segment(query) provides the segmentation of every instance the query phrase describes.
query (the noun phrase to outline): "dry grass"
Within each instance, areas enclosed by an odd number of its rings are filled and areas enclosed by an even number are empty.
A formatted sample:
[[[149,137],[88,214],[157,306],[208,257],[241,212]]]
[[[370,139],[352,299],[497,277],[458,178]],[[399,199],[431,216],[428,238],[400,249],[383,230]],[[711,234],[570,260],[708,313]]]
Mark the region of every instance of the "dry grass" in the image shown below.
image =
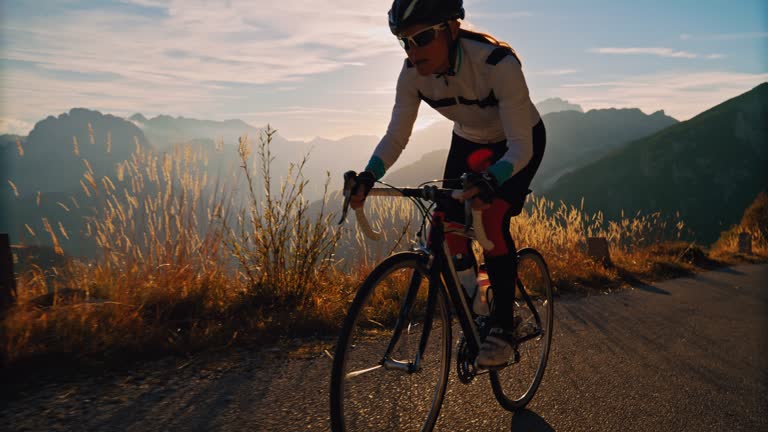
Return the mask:
[[[94,178],[92,169],[87,170],[81,185],[92,202],[82,204],[97,209],[83,229],[101,251],[100,259],[89,263],[62,259],[59,266],[51,269],[31,265],[18,276],[18,305],[4,316],[0,338],[6,362],[15,363],[48,357],[84,360],[105,358],[111,361],[160,352],[185,352],[203,347],[225,346],[236,340],[262,341],[290,334],[313,334],[334,328],[341,319],[360,274],[350,275],[337,269],[331,257],[340,235],[332,230],[331,214],[310,215],[302,192],[308,182],[302,177],[303,162],[293,167],[288,178],[279,185],[271,184],[269,144],[274,131],[268,129],[258,140],[259,182],[250,172],[250,143],[244,138],[239,149],[248,195],[240,206],[233,192],[237,184],[212,184],[207,177],[205,154],[188,146],[177,146],[171,154],[155,155],[138,148],[132,159],[120,164],[115,177]],[[48,224],[46,230],[57,253],[62,253],[55,230]]]
[[[713,244],[710,254],[713,258],[731,262],[762,262],[768,259],[768,238],[761,230],[757,230],[743,224],[739,224],[722,233],[721,237]],[[751,239],[751,254],[745,254],[739,253],[739,235],[742,233],[748,233]]]
[[[658,213],[646,215],[638,214],[615,221],[606,221],[601,213],[587,214],[582,207],[559,205],[540,197],[531,197],[532,205],[512,220],[510,229],[518,247],[534,247],[545,256],[554,282],[559,290],[585,292],[610,290],[628,283],[635,283],[642,279],[662,278],[689,272],[696,264],[691,259],[692,254],[701,253],[701,246],[681,242],[685,225],[678,215],[668,218]],[[602,237],[607,239],[612,266],[606,266],[588,257],[586,249],[586,237]]]
[[[741,221],[722,234],[712,247],[711,256],[721,259],[738,262],[754,262],[768,259],[768,193],[760,192],[750,206],[746,209]],[[739,253],[739,236],[744,233],[750,235],[752,255]]]
[[[667,217],[657,213],[624,217],[617,221],[605,221],[601,213],[587,214],[581,207],[558,205],[541,197],[532,197],[530,206],[511,221],[510,230],[518,248],[534,247],[545,256],[557,288],[564,291],[588,292],[610,290],[626,284],[688,274],[696,269],[717,264],[706,257],[706,253],[701,245],[680,241],[685,235],[685,225],[678,215]],[[415,207],[407,200],[375,197],[367,201],[366,212],[374,228],[382,232],[383,241],[375,242],[366,239],[360,230],[355,228],[343,233],[339,248],[340,255],[346,256],[345,251],[357,251],[360,264],[367,267],[398,250],[405,250],[413,244],[413,235],[418,230],[420,219]],[[586,252],[586,237],[603,237],[608,240],[613,266],[606,267],[590,258]],[[481,252],[476,244],[478,259]]]
[[[73,261],[54,269],[55,277],[45,274],[49,271],[33,267],[20,275],[18,290],[20,306],[8,313],[3,322],[3,343],[9,361],[49,353],[87,358],[102,355],[118,357],[128,352],[186,349],[192,345],[216,342],[226,337],[220,330],[228,308],[236,301],[244,285],[235,268],[227,263],[229,259],[223,246],[223,232],[210,209],[223,200],[221,188],[208,184],[207,175],[202,168],[204,155],[194,152],[188,147],[178,147],[173,154],[160,156],[137,150],[132,159],[123,163],[115,177],[93,178],[93,170],[86,171],[82,185],[97,212],[87,220],[85,231],[98,246],[102,254],[99,260],[88,263]],[[53,229],[47,228],[56,250],[60,249]],[[45,293],[52,293],[47,300],[39,301]],[[75,292],[74,296],[58,295]]]
[[[89,164],[81,185],[93,202],[80,204],[97,209],[84,228],[101,250],[101,259],[89,263],[69,259],[54,270],[31,266],[18,276],[18,304],[3,318],[0,339],[6,362],[17,365],[43,358],[114,361],[139,356],[227,346],[235,342],[275,340],[286,335],[335,334],[359,283],[378,261],[390,253],[410,247],[420,222],[416,208],[406,200],[371,198],[366,209],[373,226],[384,232],[384,242],[370,242],[349,220],[345,228],[335,227],[337,215],[327,212],[327,186],[322,208],[313,214],[302,193],[309,182],[301,175],[306,158],[291,168],[290,175],[279,184],[273,184],[269,147],[274,131],[268,128],[259,138],[255,169],[250,168],[253,145],[245,138],[239,147],[245,196],[233,194],[236,185],[213,182],[207,176],[205,154],[181,145],[168,155],[151,154],[138,147],[132,159],[122,163],[114,177],[95,178]],[[588,292],[610,290],[629,283],[678,275],[715,264],[699,246],[679,241],[685,224],[658,214],[629,216],[618,221],[604,221],[601,214],[589,215],[580,208],[557,205],[542,198],[534,198],[532,207],[513,219],[510,229],[518,247],[532,246],[544,253],[559,291]],[[584,241],[589,235],[608,238],[613,267],[605,267],[586,256]],[[733,235],[725,235],[714,251],[734,250]],[[756,238],[756,253],[767,255],[765,238]],[[46,225],[46,233],[57,246],[55,223]],[[58,234],[67,235],[66,227],[58,226]]]
[[[256,182],[248,165],[251,146],[247,139],[242,139],[238,149],[248,187],[248,205],[237,212],[236,221],[232,224],[226,214],[217,213],[227,234],[224,240],[231,253],[238,261],[249,282],[251,294],[261,298],[268,298],[285,303],[303,306],[310,302],[318,285],[328,279],[334,265],[331,259],[339,238],[339,232],[333,229],[332,218],[325,210],[326,198],[330,175],[326,178],[323,202],[318,215],[309,216],[309,202],[303,198],[304,189],[309,183],[302,175],[306,157],[297,165],[290,165],[288,177],[277,186],[272,183],[270,145],[274,131],[268,128],[260,138],[259,152],[261,191],[257,191]]]

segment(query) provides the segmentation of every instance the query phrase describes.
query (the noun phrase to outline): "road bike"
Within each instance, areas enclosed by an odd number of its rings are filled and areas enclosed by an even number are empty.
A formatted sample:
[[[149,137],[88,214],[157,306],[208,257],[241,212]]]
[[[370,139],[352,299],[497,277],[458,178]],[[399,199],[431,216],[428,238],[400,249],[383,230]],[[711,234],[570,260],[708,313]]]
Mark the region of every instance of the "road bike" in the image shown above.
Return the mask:
[[[490,317],[476,314],[471,306],[473,300],[461,285],[444,234],[453,233],[475,240],[484,248],[493,249],[493,244],[485,235],[480,211],[470,209],[468,197],[476,191],[446,189],[427,184],[417,188],[372,188],[368,196],[397,196],[410,198],[420,211],[422,221],[416,237],[416,245],[409,251],[393,254],[377,265],[360,286],[344,321],[333,359],[330,395],[331,423],[333,431],[357,431],[432,430],[437,422],[448,383],[452,347],[453,317],[457,319],[460,336],[456,346],[456,374],[460,383],[469,384],[479,375],[488,374],[495,397],[502,407],[510,411],[521,409],[530,402],[542,381],[551,345],[554,310],[552,282],[542,254],[531,248],[517,250],[518,270],[515,299],[516,329],[513,344],[513,354],[505,365],[488,370],[478,368],[475,361],[482,343],[490,330]],[[445,220],[443,213],[431,209],[437,204],[455,199],[464,200],[467,224],[459,224]],[[355,210],[358,225],[367,236],[376,239],[381,234],[373,231],[362,208]],[[345,219],[355,178],[350,177],[345,180],[344,204],[340,224]]]

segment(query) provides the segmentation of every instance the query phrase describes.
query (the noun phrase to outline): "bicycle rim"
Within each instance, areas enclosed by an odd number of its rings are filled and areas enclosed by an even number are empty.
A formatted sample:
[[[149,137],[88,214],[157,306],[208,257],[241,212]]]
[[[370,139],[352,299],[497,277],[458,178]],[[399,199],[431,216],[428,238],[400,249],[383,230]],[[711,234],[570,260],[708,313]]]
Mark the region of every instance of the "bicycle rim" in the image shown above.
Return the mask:
[[[333,431],[413,430],[427,431],[432,429],[437,419],[445,392],[448,377],[451,334],[450,319],[443,295],[436,291],[429,300],[428,275],[422,255],[415,253],[400,253],[382,262],[363,283],[350,309],[344,324],[335,353],[331,381],[331,418]],[[425,330],[428,335],[418,371],[406,371],[382,366],[382,361],[395,333],[399,320],[401,330],[389,357],[405,364],[416,361]],[[402,312],[409,290],[413,292],[408,313]]]
[[[525,407],[530,401],[539,387],[545,371],[551,344],[554,310],[551,281],[547,267],[541,255],[533,249],[524,249],[519,252],[518,281],[528,295],[531,304],[527,303],[518,284],[516,291],[515,316],[522,318],[515,336],[529,335],[529,339],[518,343],[519,361],[505,368],[490,373],[491,384],[496,398],[505,409],[512,411]]]

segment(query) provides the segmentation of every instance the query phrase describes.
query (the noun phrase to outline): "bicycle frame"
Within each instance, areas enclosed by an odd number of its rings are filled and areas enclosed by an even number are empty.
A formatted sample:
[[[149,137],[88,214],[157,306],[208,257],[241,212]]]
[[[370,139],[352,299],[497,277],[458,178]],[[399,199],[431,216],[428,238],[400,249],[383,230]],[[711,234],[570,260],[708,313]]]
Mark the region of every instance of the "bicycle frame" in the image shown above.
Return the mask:
[[[480,336],[478,328],[472,317],[472,311],[459,281],[457,272],[451,258],[451,253],[445,241],[444,216],[440,213],[434,213],[433,218],[432,230],[430,234],[430,244],[439,246],[433,249],[434,260],[437,265],[436,271],[430,273],[441,276],[438,284],[430,283],[430,287],[435,286],[441,288],[449,301],[453,306],[463,332],[468,341],[470,352],[474,357],[480,350]],[[460,231],[456,234],[463,235],[469,238],[473,237]]]
[[[420,275],[415,274],[409,286],[407,294],[394,328],[392,338],[384,355],[381,363],[384,368],[400,370],[412,373],[419,370],[421,360],[431,332],[432,320],[437,302],[437,297],[439,290],[454,308],[457,317],[468,344],[472,356],[476,356],[480,348],[480,336],[478,327],[472,317],[471,309],[460,283],[445,239],[444,217],[442,213],[436,211],[432,216],[431,228],[427,246],[418,249],[429,257],[428,267],[429,275],[427,306],[427,320],[419,344],[419,349],[413,362],[407,362],[395,360],[390,357],[398,341],[419,288]],[[458,231],[457,234],[472,238],[472,234],[464,234]]]
[[[444,212],[436,211],[429,216],[430,228],[427,242],[416,249],[429,257],[427,267],[429,279],[428,290],[427,317],[416,357],[413,361],[399,361],[390,357],[401,335],[419,288],[420,275],[414,274],[393,331],[392,338],[379,365],[386,369],[399,370],[411,373],[418,371],[431,331],[432,321],[437,303],[437,295],[440,290],[454,310],[464,335],[471,358],[476,357],[480,350],[481,340],[480,330],[473,317],[471,308],[461,285],[445,238],[446,232],[458,235],[493,246],[486,238],[481,224],[477,224],[477,231],[471,226],[450,222],[454,226],[447,232]],[[371,190],[372,194],[421,198],[426,194],[432,201],[437,202],[441,199],[456,199],[454,195],[448,195],[446,190],[441,191],[436,188],[415,189],[403,189],[396,192],[385,190]],[[516,283],[526,304],[533,313],[538,329],[541,325],[541,318],[519,278]],[[371,229],[361,208],[356,211],[358,222],[369,237],[375,238],[375,234]],[[345,219],[351,189],[345,185],[345,199],[341,222]],[[515,342],[515,349],[519,343],[537,337],[541,334],[540,330]],[[470,210],[467,203],[467,215]]]
[[[513,351],[507,361],[491,367],[479,367],[477,358],[481,351],[481,345],[496,323],[486,312],[476,315],[472,307],[473,299],[461,284],[456,262],[446,237],[454,234],[478,242],[485,251],[493,251],[495,245],[484,233],[482,212],[469,202],[476,192],[464,184],[461,190],[424,186],[399,188],[387,185],[388,189],[370,189],[369,195],[405,197],[411,199],[421,214],[421,223],[417,235],[417,244],[408,252],[397,253],[384,260],[368,275],[354,299],[344,323],[333,360],[331,379],[331,422],[334,430],[345,430],[345,423],[380,424],[378,416],[368,421],[369,405],[386,377],[374,375],[367,381],[357,382],[357,377],[376,371],[391,371],[402,380],[410,380],[408,386],[415,392],[431,397],[431,406],[424,413],[422,430],[433,430],[446,392],[451,364],[451,351],[455,350],[456,373],[461,383],[467,384],[480,375],[488,373],[495,397],[504,409],[513,411],[523,408],[531,400],[542,379],[551,345],[553,310],[551,277],[541,254],[530,247],[513,251],[514,258],[523,268],[514,281],[504,282],[496,288],[513,290],[514,307],[524,312],[519,316],[515,311],[515,327],[508,337]],[[440,210],[449,199],[463,201],[465,206],[464,224],[446,220],[443,211],[431,211],[435,204]],[[358,227],[369,239],[378,240],[384,236],[372,229],[361,206],[354,206]],[[355,188],[355,173],[345,173],[344,205],[339,225],[344,222]],[[518,377],[518,371],[500,372],[505,368],[525,361],[525,367],[518,370],[527,375]],[[458,345],[452,336],[455,316],[462,334]],[[521,343],[536,340],[534,351],[519,350]],[[519,381],[527,382],[529,372],[534,372],[528,384],[519,391]],[[375,321],[379,308],[387,319],[380,322]],[[424,387],[418,387],[423,375],[410,376],[423,371]],[[530,371],[528,358],[538,362]],[[368,430],[386,429],[382,426],[364,428]],[[408,401],[391,401],[396,404]]]

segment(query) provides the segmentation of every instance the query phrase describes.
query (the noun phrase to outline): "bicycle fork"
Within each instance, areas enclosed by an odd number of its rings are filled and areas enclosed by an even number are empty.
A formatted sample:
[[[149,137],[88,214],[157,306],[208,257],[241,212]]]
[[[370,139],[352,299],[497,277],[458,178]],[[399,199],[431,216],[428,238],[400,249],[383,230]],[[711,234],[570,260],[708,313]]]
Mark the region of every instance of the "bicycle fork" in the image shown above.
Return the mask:
[[[391,356],[399,340],[407,323],[409,331],[411,326],[409,318],[421,284],[421,275],[416,271],[412,277],[404,302],[402,305],[387,349],[380,363],[387,370],[397,370],[408,373],[414,373],[421,370],[421,363],[426,346],[431,332],[434,314],[437,303],[437,289],[430,282],[429,287],[425,317],[424,326],[419,342],[418,350],[413,360],[409,361],[395,360]]]

